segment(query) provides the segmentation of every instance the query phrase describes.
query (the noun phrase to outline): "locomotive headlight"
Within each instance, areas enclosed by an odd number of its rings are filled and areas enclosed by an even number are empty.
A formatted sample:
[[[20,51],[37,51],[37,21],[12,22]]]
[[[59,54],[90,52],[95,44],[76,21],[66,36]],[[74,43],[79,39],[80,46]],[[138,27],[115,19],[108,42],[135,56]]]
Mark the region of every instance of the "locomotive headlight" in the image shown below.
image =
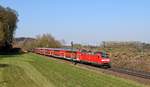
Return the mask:
[[[103,59],[100,61],[105,62],[111,61],[108,59]]]

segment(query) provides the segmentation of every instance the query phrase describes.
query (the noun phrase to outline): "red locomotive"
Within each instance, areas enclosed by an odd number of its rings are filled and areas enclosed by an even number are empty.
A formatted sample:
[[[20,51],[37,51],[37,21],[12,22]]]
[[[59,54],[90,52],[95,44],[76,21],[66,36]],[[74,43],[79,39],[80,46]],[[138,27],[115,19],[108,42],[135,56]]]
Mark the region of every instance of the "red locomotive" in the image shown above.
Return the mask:
[[[111,61],[109,57],[109,54],[105,52],[94,52],[83,50],[66,49],[63,48],[36,48],[35,47],[34,52],[39,54],[48,56],[57,57],[65,59],[74,61],[75,62],[82,62],[94,64],[104,66],[109,68],[111,67],[110,63]]]

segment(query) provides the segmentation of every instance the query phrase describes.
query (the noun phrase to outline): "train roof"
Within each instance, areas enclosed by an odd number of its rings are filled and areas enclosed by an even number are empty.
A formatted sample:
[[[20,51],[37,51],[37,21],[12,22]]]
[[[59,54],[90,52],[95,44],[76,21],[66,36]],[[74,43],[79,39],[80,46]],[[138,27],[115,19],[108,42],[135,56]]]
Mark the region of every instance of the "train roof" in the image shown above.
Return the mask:
[[[38,49],[42,49],[53,50],[57,50],[60,51],[58,50],[70,51],[78,51],[78,49],[65,48],[35,48]]]
[[[53,48],[53,50],[59,50],[72,51],[78,51],[78,49],[65,48]]]

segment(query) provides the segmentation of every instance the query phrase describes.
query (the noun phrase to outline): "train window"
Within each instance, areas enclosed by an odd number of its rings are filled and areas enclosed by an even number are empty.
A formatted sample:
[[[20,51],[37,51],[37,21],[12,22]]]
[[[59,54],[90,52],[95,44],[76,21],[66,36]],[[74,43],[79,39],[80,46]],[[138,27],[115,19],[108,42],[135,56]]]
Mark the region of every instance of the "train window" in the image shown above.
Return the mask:
[[[93,52],[89,50],[83,50],[85,49],[81,50],[80,52],[89,54],[93,55],[94,53]]]
[[[87,53],[87,50],[82,49],[81,52],[83,53]]]

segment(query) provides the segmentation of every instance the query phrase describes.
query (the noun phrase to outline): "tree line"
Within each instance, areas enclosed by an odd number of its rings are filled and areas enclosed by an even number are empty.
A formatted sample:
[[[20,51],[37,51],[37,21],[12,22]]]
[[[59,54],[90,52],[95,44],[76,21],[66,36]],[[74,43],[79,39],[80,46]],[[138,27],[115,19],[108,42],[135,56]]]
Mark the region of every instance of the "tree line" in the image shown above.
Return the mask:
[[[37,38],[22,38],[22,40],[16,40],[15,42],[15,46],[18,47],[19,47],[26,51],[29,51],[35,48],[43,48],[41,47],[48,48],[57,48],[62,47],[62,46],[61,42],[57,40],[50,34],[42,34],[44,35],[39,35],[35,37]]]
[[[17,27],[18,17],[18,15],[16,11],[8,7],[7,8],[0,6],[0,50],[5,50],[3,49],[7,50],[5,49],[11,49],[12,47],[14,35],[15,31]]]

